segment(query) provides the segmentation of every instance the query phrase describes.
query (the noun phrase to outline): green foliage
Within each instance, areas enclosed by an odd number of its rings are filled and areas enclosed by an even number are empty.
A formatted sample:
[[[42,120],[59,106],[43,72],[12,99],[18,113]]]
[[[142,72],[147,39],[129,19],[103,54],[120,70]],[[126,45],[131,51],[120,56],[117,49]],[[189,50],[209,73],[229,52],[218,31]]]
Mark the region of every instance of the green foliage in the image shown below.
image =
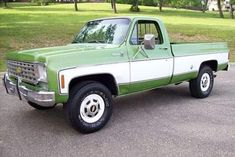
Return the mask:
[[[32,3],[36,3],[39,7],[40,5],[43,6],[50,5],[48,4],[56,1],[54,0],[31,0]]]
[[[140,10],[138,6],[134,6],[132,5],[130,9],[131,12],[139,12]]]
[[[201,4],[200,0],[163,0],[163,3],[168,6],[179,8],[198,7],[202,5]],[[149,6],[156,6],[158,5],[160,0],[138,0],[138,1],[140,5]],[[133,0],[116,0],[117,3],[124,4],[132,4],[133,2]],[[109,1],[111,0],[107,0],[105,1]],[[135,9],[134,7],[133,9]]]
[[[156,6],[157,5],[157,1],[159,0],[142,0],[140,4],[144,5],[145,6]]]
[[[132,5],[130,9],[131,12],[139,12],[140,10],[138,6],[139,2],[138,0],[130,0],[132,1]]]
[[[230,0],[230,3],[234,5],[235,5],[235,0]]]
[[[156,17],[162,19],[166,26],[172,42],[177,41],[224,41],[228,42],[232,57],[231,61],[235,61],[235,20],[230,18],[229,12],[224,12],[225,19],[220,19],[217,12],[208,12],[204,13],[196,11],[191,11],[184,9],[176,9],[165,7],[163,13],[159,13],[158,8],[141,6],[141,12],[137,13],[129,12],[130,6],[129,4],[125,5],[125,4],[118,5],[119,14],[114,14],[109,3],[80,3],[79,6],[80,11],[76,12],[73,9],[75,4],[60,4],[45,6],[37,6],[33,3],[7,3],[11,9],[6,9],[0,8],[0,71],[5,71],[5,61],[4,57],[7,52],[19,50],[60,45],[65,45],[69,43],[73,40],[74,36],[87,21],[98,18],[114,16],[132,16],[134,15]]]
[[[116,0],[116,3],[125,4],[132,4],[133,3],[132,0]]]
[[[156,5],[158,0],[138,0],[138,2],[140,5],[149,6],[155,6]],[[117,3],[124,4],[132,4],[133,2],[133,0],[116,0]]]
[[[170,4],[168,5],[174,7],[179,8],[183,8],[192,7],[196,7],[201,5],[200,0],[170,0],[166,3]]]

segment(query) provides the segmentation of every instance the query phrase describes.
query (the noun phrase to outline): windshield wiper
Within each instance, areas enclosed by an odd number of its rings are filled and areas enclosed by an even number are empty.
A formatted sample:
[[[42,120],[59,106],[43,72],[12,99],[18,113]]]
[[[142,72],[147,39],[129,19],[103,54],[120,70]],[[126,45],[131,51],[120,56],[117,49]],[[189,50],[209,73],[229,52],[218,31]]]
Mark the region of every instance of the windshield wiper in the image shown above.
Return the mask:
[[[105,43],[105,41],[97,40],[93,40],[91,41],[86,42],[88,43]],[[86,43],[84,42],[80,42],[75,40],[73,41],[71,42],[73,43]]]
[[[75,40],[73,41],[71,42],[73,43],[80,43],[80,42]]]
[[[88,41],[88,43],[105,43],[105,41],[97,40],[91,40],[93,41]]]

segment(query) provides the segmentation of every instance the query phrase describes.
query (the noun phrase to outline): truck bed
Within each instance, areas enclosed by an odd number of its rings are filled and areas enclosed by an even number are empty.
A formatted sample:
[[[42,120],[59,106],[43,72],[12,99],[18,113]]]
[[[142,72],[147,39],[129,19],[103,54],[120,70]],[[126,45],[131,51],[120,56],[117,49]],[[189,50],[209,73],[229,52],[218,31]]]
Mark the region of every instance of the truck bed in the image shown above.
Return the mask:
[[[226,42],[221,42],[203,43],[185,43],[181,42],[183,43],[171,43],[171,47],[173,56],[177,57],[186,56],[197,55],[201,55],[215,53],[226,53],[228,51],[228,47]]]
[[[228,51],[227,43],[223,42],[216,42],[212,43],[172,43],[171,46],[172,53],[174,57],[174,64],[173,77],[171,83],[175,83],[183,81],[187,79],[189,80],[197,77],[200,66],[204,61],[210,61],[214,63],[215,63],[215,67],[214,71],[221,70],[225,69],[228,63]]]

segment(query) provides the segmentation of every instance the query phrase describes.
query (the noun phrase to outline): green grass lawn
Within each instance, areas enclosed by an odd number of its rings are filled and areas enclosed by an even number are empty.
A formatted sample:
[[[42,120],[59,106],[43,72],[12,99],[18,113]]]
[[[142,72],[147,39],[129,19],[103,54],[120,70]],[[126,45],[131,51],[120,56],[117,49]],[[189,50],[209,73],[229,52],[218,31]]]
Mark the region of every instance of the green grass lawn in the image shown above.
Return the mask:
[[[232,61],[235,61],[235,20],[230,20],[227,13],[225,13],[225,19],[220,19],[217,13],[206,13],[204,14],[198,11],[192,11],[181,9],[164,8],[164,12],[159,12],[157,8],[140,6],[141,12],[137,13],[133,13],[129,12],[130,5],[117,5],[118,10],[118,14],[113,14],[110,4],[104,3],[78,3],[79,11],[77,12],[74,11],[73,4],[55,4],[47,6],[36,6],[30,3],[9,3],[10,9],[6,9],[0,8],[0,71],[6,70],[4,58],[6,52],[38,47],[42,47],[58,45],[64,45],[70,42],[75,34],[76,34],[84,23],[89,20],[101,17],[115,16],[136,15],[145,15],[157,17],[163,20],[166,25],[172,41],[228,41],[232,54]]]

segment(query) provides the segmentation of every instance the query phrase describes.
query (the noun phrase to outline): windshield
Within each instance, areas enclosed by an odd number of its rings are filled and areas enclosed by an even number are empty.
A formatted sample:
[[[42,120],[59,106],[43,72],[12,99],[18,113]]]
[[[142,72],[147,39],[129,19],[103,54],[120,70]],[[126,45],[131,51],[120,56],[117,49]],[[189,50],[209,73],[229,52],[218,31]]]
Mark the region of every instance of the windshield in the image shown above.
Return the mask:
[[[128,19],[106,19],[104,20],[90,21],[82,28],[80,32],[75,38],[73,42],[74,43],[94,43],[113,44],[121,44],[124,40],[126,36],[129,26],[130,20]]]

